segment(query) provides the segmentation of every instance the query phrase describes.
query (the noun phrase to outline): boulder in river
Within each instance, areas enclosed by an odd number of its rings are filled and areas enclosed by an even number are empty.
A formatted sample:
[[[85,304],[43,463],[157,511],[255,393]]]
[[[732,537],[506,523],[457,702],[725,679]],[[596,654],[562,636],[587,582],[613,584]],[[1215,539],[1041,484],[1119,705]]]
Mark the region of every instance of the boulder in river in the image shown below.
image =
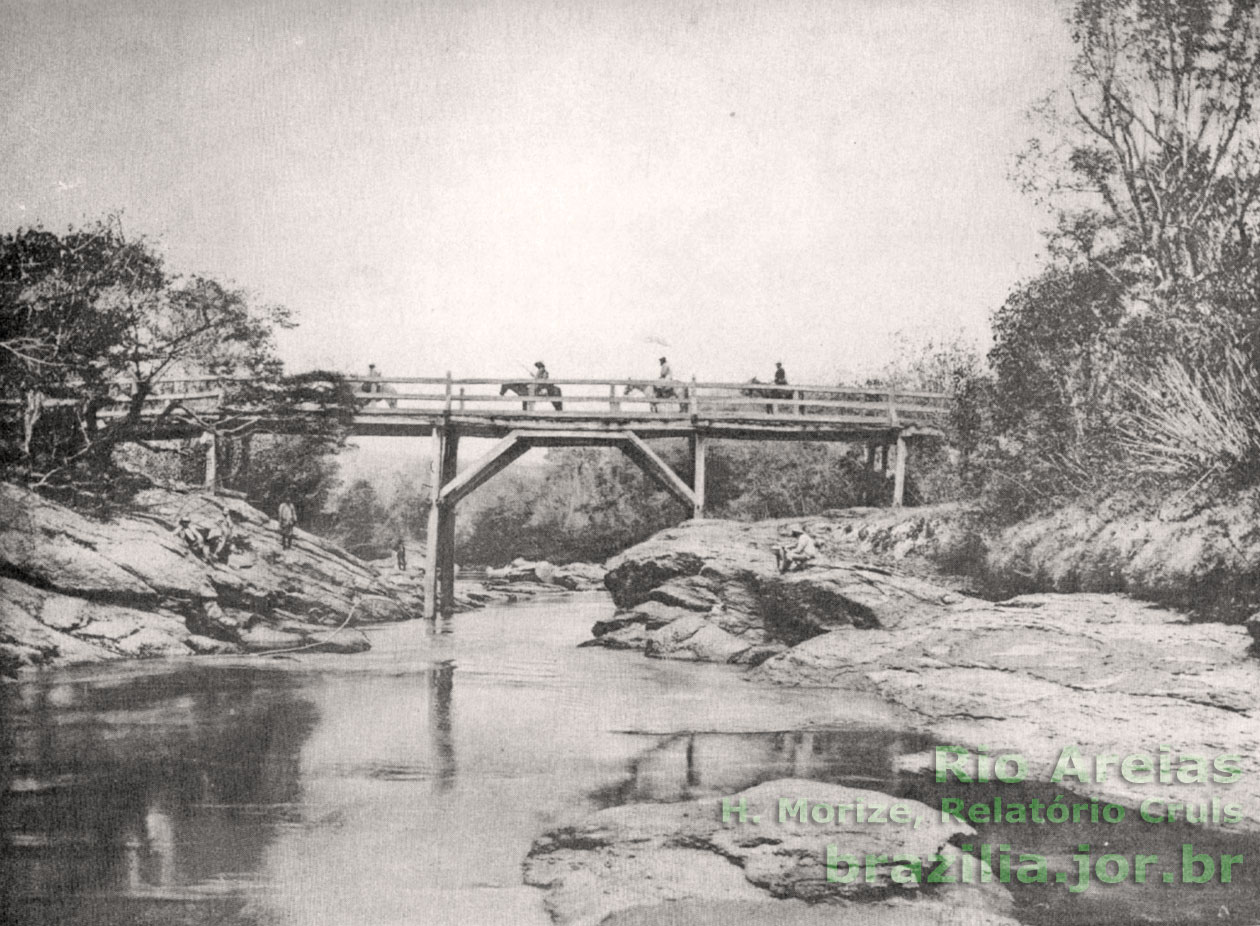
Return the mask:
[[[570,591],[587,591],[603,588],[605,569],[599,565],[587,563],[575,563],[557,565],[544,561],[531,561],[518,557],[506,566],[486,569],[485,573],[487,581],[493,586],[529,584],[554,587]]]

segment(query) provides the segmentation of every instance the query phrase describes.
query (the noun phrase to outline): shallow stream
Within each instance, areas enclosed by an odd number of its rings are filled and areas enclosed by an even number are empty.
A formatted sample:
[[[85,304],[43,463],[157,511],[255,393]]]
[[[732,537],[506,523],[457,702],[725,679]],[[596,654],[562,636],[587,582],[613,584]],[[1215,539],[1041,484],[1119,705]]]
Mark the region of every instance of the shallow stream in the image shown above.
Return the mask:
[[[222,658],[137,662],[48,672],[0,689],[0,733],[5,756],[0,920],[9,924],[226,924],[350,926],[397,924],[546,924],[541,891],[522,885],[520,865],[532,841],[545,830],[614,803],[722,796],[777,777],[816,778],[935,802],[940,792],[923,775],[898,771],[898,757],[931,748],[931,738],[902,732],[892,709],[847,693],[754,686],[736,668],[642,659],[639,655],[576,647],[612,606],[604,595],[589,595],[463,614],[435,625],[417,621],[374,629],[371,653],[262,659]],[[1225,886],[1097,885],[1080,895],[1052,886],[1029,886],[1017,894],[1019,918],[1031,923],[1203,922],[1260,915],[1255,879]],[[1011,827],[981,832],[981,839],[1066,858],[1083,833]],[[1148,825],[1116,836],[1141,851],[1159,851]],[[1159,833],[1170,858],[1184,833]]]

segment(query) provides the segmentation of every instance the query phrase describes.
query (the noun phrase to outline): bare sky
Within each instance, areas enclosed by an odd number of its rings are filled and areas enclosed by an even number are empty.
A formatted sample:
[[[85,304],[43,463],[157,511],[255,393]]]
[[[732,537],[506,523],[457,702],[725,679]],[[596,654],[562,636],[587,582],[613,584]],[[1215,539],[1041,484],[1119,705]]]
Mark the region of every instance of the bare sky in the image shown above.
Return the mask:
[[[362,370],[369,360],[397,375],[512,375],[543,358],[555,376],[654,376],[657,356],[668,352],[677,376],[715,379],[767,378],[782,359],[794,381],[830,380],[880,361],[897,329],[964,330],[978,335],[1012,283],[1035,270],[1042,216],[1006,179],[1015,153],[1029,133],[1023,112],[1067,72],[1068,43],[1053,0],[728,0],[718,3],[665,0],[356,0],[147,0],[1,0],[0,220],[6,230],[39,222],[56,229],[122,209],[128,231],[160,237],[174,267],[218,275],[297,311],[302,325],[283,342],[290,366]]]

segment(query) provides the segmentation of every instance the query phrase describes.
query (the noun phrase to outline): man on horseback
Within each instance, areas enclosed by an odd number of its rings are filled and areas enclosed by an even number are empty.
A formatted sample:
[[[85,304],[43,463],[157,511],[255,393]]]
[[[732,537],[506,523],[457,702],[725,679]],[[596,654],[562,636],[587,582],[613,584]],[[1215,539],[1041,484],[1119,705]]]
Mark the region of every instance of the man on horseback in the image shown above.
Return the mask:
[[[662,356],[659,361],[660,364],[659,379],[668,382],[673,380],[672,371],[668,363],[667,358]],[[671,386],[662,385],[656,387],[655,391],[657,398],[676,398],[676,390]]]

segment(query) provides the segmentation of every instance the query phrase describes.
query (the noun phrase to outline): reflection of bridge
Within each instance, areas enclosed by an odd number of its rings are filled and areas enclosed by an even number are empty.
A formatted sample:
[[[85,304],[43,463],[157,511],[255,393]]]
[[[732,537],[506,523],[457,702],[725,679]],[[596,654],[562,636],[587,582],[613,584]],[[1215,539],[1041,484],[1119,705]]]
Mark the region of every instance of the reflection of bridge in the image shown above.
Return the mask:
[[[426,612],[432,616],[438,599],[449,602],[453,597],[454,515],[457,503],[533,447],[617,446],[698,517],[705,511],[705,456],[708,439],[847,442],[866,444],[868,464],[894,478],[894,505],[903,503],[908,442],[921,436],[940,436],[948,397],[935,393],[891,391],[883,387],[846,387],[669,381],[556,379],[537,384],[523,379],[459,379],[445,378],[348,379],[358,399],[350,431],[363,436],[432,437],[433,490],[426,553]],[[149,426],[136,436],[153,439],[206,435],[209,441],[215,425],[231,422],[234,430],[285,431],[294,429],[294,418],[268,419],[233,406],[232,381],[184,380],[163,382],[160,392],[146,398],[142,418]],[[645,442],[647,438],[687,438],[690,448],[692,480],[685,480]],[[460,437],[497,438],[498,442],[483,458],[459,473],[456,468]],[[207,482],[213,484],[214,452],[209,453]],[[115,399],[119,406],[128,400],[124,393]],[[101,418],[124,414],[104,410]]]

